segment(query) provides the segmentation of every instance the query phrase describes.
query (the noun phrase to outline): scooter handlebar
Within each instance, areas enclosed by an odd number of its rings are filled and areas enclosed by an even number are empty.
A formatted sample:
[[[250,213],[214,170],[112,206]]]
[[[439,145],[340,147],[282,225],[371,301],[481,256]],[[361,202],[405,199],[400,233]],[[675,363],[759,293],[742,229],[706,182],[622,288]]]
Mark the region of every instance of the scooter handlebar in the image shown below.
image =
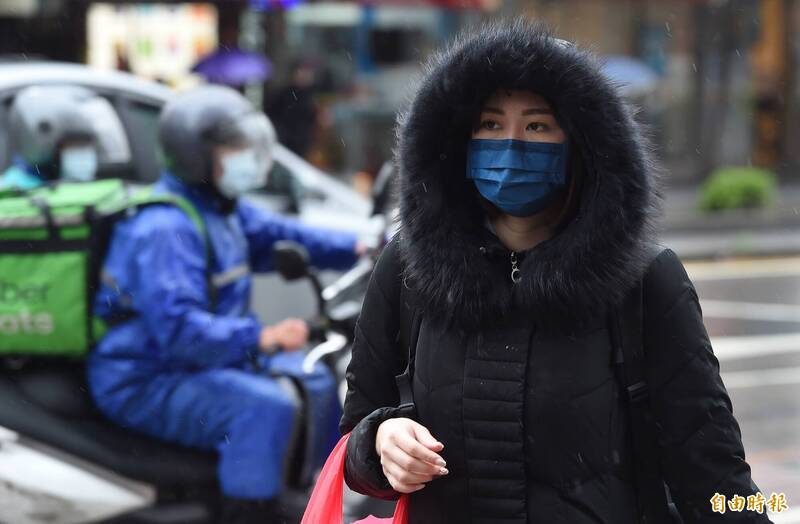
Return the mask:
[[[347,346],[347,339],[344,335],[331,331],[327,331],[325,340],[310,350],[303,361],[302,368],[305,373],[311,373],[316,363],[326,355],[340,351]]]

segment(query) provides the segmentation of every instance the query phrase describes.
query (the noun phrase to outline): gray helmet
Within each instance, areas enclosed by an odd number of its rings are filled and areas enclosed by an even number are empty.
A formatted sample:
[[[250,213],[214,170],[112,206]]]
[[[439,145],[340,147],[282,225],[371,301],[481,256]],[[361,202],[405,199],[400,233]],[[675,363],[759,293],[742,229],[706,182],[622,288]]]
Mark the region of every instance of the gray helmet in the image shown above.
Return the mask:
[[[28,163],[39,168],[42,172],[54,174],[58,172],[58,150],[63,143],[69,141],[85,141],[94,142],[95,135],[91,121],[81,110],[81,105],[98,95],[87,89],[75,86],[33,86],[20,91],[15,98],[10,108],[8,128],[10,145],[12,154],[19,155]]]
[[[224,145],[250,147],[255,151],[263,170],[268,171],[271,167],[276,134],[272,125],[263,113],[255,109],[246,98],[233,89],[221,86],[202,86],[180,94],[171,100],[162,111],[159,123],[159,138],[165,165],[178,177],[191,184],[210,184],[211,178],[214,146]]]

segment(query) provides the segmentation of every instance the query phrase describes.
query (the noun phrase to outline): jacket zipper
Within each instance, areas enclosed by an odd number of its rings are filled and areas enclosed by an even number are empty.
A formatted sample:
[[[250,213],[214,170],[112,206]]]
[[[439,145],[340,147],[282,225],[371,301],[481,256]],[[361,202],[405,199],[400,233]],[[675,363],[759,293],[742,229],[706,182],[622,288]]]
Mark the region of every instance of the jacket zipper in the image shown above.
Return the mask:
[[[510,257],[511,265],[511,279],[514,284],[517,284],[521,279],[521,273],[518,264],[518,260],[516,251],[511,251]]]

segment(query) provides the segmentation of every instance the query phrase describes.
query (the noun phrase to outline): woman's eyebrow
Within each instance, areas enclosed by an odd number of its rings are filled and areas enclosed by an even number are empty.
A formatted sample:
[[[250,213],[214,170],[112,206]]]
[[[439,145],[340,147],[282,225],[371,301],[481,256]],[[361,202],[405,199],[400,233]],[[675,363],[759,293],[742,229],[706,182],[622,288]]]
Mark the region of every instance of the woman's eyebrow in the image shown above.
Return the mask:
[[[548,108],[530,108],[522,111],[522,116],[526,116],[540,114],[547,114],[552,115],[553,111]]]
[[[500,115],[505,115],[505,113],[502,109],[493,107],[484,107],[481,112],[488,113],[492,113]]]

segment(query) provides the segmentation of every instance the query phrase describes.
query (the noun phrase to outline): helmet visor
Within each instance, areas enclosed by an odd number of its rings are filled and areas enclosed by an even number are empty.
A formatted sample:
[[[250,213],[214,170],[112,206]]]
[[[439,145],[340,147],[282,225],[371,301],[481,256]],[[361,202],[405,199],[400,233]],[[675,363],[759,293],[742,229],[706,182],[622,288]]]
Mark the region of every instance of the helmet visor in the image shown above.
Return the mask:
[[[219,145],[252,150],[255,154],[260,169],[265,178],[272,166],[273,154],[272,150],[275,142],[275,133],[271,124],[265,115],[259,112],[253,112],[221,125],[215,134],[214,142]]]

